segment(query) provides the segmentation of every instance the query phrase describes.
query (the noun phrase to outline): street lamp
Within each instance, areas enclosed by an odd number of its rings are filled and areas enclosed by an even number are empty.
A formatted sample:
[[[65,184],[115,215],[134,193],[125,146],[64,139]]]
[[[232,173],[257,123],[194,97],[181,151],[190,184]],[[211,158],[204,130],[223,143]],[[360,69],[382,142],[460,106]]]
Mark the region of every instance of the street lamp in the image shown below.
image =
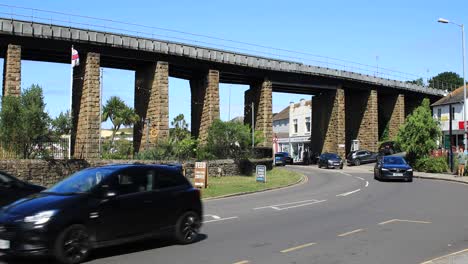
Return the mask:
[[[461,28],[462,36],[462,50],[463,70],[463,82],[464,92],[463,109],[464,129],[464,149],[467,150],[468,143],[467,136],[467,128],[466,119],[467,115],[466,110],[466,93],[467,93],[465,77],[465,42],[464,29],[464,25],[455,23],[443,18],[439,18],[437,22],[446,24],[448,23],[456,25],[460,27]]]

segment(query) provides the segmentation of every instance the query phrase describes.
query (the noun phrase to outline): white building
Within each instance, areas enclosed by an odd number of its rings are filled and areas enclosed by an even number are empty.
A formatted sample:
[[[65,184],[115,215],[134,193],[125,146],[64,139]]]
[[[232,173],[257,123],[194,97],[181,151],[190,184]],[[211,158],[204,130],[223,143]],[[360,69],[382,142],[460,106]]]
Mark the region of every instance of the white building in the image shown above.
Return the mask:
[[[450,138],[449,134],[450,126],[450,122],[452,125],[452,146],[464,147],[463,135],[464,131],[463,122],[463,87],[460,87],[449,94],[443,98],[432,104],[433,115],[434,119],[439,121],[442,132],[442,138],[440,144],[440,146],[448,150],[450,146]],[[452,112],[452,120],[450,120],[450,108]]]
[[[307,100],[301,99],[299,103],[290,103],[289,107],[287,107],[273,117],[273,130],[277,143],[273,146],[276,153],[277,152],[288,152],[295,161],[302,161],[302,157],[304,150],[308,150],[310,146],[311,126],[311,100]]]

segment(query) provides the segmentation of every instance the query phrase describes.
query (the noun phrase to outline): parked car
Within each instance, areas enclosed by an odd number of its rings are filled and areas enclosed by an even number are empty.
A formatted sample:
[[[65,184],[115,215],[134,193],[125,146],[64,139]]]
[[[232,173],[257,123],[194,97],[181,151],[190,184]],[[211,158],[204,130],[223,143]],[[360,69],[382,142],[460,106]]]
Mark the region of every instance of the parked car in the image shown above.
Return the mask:
[[[35,193],[38,193],[46,188],[39,186],[22,181],[12,176],[7,173],[0,171],[0,207],[4,206],[13,202],[19,199]]]
[[[348,154],[347,159],[347,164],[349,165],[353,165],[358,166],[361,164],[365,163],[376,162],[379,155],[378,153],[373,152],[366,150],[357,150],[359,151],[354,151]]]
[[[383,142],[379,147],[379,153],[383,155],[393,155],[393,154],[402,152],[402,151],[398,144],[394,141],[386,141],[388,142]]]
[[[339,155],[332,153],[324,153],[319,156],[318,165],[319,168],[325,167],[326,168],[338,168],[343,169],[343,161]]]
[[[286,159],[286,155],[285,157],[284,153],[276,153],[275,155],[274,164],[277,166],[285,166],[287,162]]]
[[[384,156],[379,158],[375,166],[374,171],[374,179],[385,180],[385,179],[396,180],[404,180],[409,182],[413,182],[413,169],[406,161],[403,157],[395,156]]]
[[[294,165],[293,164],[293,159],[288,152],[277,152],[277,154],[283,154],[285,156],[286,164]]]
[[[74,174],[41,193],[17,201],[3,208],[0,212],[0,251],[9,255],[52,255],[61,263],[74,264],[84,262],[92,249],[150,238],[163,234],[170,234],[178,243],[187,244],[197,240],[202,221],[202,207],[199,190],[194,188],[182,174],[182,166],[125,164],[85,169]]]

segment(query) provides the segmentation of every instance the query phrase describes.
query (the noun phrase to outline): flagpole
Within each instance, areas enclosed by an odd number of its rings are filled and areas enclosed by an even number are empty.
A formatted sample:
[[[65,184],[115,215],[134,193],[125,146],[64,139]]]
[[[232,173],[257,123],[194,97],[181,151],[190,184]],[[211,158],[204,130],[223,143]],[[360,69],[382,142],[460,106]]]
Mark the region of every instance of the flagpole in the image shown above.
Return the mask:
[[[73,53],[73,46],[72,44],[71,50],[71,54],[70,69],[70,107],[69,117],[71,122],[70,133],[68,143],[69,143],[68,152],[68,158],[71,159],[71,141],[73,126],[73,122],[72,117],[73,119],[72,108],[73,89],[73,67],[74,69],[73,61],[73,57],[72,59]]]

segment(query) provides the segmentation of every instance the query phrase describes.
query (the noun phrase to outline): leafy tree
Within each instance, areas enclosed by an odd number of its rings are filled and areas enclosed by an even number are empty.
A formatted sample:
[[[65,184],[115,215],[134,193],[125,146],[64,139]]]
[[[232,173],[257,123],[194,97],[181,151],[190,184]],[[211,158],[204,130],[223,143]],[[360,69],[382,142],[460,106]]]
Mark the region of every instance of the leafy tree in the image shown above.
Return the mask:
[[[121,126],[127,127],[132,125],[139,121],[139,117],[135,112],[133,108],[127,106],[123,100],[116,96],[111,96],[113,97],[109,98],[103,108],[102,121],[103,123],[109,119],[113,125],[112,129],[111,144],[113,144],[116,132],[120,129]]]
[[[21,155],[25,158],[33,158],[38,154],[44,153],[44,150],[41,146],[41,142],[50,140],[49,128],[50,118],[46,111],[42,89],[39,85],[33,85],[24,91],[19,97],[9,96],[2,97],[2,108],[0,114],[0,140],[3,146],[9,150]]]
[[[463,78],[458,75],[457,73],[453,72],[442,72],[429,80],[429,86],[436,89],[446,90],[446,89],[450,91],[459,87],[463,85]]]
[[[200,151],[209,153],[218,158],[228,158],[239,159],[244,158],[250,154],[251,146],[252,142],[250,129],[248,125],[233,121],[224,122],[220,120],[215,120],[208,131],[207,145],[203,147],[206,149],[200,149]],[[262,143],[263,139],[260,132],[255,132],[255,145]]]
[[[424,84],[423,78],[419,78],[411,81],[407,81],[407,83],[415,84],[418,85],[423,86]]]
[[[170,138],[176,142],[181,141],[186,138],[190,137],[190,133],[188,129],[188,125],[184,118],[184,114],[180,114],[174,118],[170,125],[174,127],[170,129]]]
[[[69,110],[68,109],[65,113],[61,112],[60,113],[56,118],[51,121],[52,129],[53,132],[58,136],[70,134],[72,123]]]
[[[436,140],[440,137],[441,131],[438,122],[432,116],[430,106],[430,102],[427,98],[423,100],[421,105],[414,110],[412,114],[408,116],[405,124],[401,126],[397,135],[397,141],[406,152],[409,161],[414,164],[417,159],[421,159],[427,157],[430,151],[436,148],[437,146]]]

